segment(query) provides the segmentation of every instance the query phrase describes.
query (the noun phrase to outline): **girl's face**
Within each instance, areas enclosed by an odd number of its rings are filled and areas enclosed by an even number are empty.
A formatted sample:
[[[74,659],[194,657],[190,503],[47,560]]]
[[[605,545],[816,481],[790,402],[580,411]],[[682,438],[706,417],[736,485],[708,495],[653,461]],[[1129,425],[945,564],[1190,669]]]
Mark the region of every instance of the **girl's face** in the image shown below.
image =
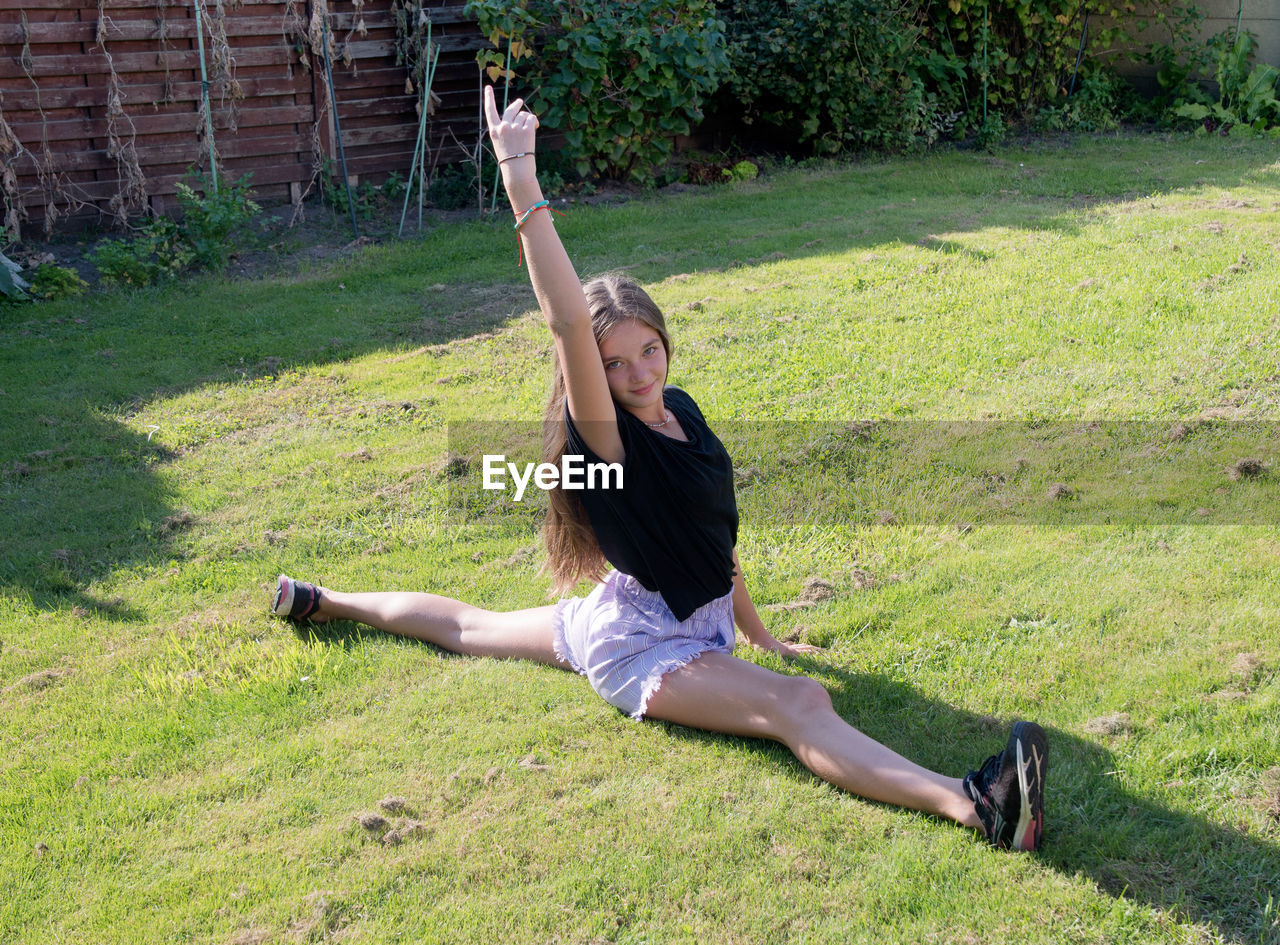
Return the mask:
[[[629,320],[618,325],[598,344],[609,388],[615,401],[630,412],[637,413],[661,404],[668,367],[666,351],[657,330],[638,320]]]

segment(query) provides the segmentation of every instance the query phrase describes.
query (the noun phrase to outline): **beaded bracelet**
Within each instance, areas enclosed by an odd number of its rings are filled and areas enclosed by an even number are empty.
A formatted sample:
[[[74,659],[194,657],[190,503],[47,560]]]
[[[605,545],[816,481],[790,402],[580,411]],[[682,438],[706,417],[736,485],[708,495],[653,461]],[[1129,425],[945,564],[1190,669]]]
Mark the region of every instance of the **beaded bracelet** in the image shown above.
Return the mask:
[[[518,268],[522,265],[523,255],[523,249],[518,232],[520,228],[535,211],[545,208],[555,215],[564,216],[564,214],[551,206],[549,200],[543,199],[521,212],[513,212],[517,218],[513,228],[517,231],[518,255]]]

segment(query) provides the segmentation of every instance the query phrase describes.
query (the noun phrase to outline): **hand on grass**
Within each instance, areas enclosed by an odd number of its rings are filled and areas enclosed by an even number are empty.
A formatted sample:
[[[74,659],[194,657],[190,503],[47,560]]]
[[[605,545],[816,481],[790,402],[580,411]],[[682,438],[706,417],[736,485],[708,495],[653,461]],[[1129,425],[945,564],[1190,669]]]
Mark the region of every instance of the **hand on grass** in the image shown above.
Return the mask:
[[[802,643],[787,643],[768,635],[767,638],[759,638],[749,641],[754,648],[766,652],[775,652],[785,659],[806,655],[810,655],[823,652],[823,648],[812,644]]]

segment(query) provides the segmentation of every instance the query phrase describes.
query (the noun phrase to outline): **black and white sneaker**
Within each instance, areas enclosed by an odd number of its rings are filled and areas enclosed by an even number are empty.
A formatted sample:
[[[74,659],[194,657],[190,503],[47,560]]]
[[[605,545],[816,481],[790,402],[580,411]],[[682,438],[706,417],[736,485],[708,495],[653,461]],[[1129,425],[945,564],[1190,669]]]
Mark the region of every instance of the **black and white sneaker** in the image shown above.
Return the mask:
[[[297,622],[308,620],[319,610],[321,599],[320,589],[314,584],[296,580],[281,574],[278,578],[276,591],[271,608],[272,614]]]
[[[1038,850],[1041,845],[1043,822],[1043,785],[1047,762],[1047,741],[1043,729],[1035,723],[1020,721],[1014,724],[1008,743],[1004,751],[988,758],[978,771],[970,772],[964,779],[965,792],[972,799],[991,846],[999,848],[1026,851]]]

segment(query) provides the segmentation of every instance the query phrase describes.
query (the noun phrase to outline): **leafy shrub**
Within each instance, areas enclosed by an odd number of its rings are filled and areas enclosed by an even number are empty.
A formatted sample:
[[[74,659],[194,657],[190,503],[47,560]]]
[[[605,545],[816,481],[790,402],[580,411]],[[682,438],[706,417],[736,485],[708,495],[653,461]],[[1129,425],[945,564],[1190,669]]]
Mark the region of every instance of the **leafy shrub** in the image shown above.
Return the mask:
[[[1206,47],[1199,41],[1200,27],[1205,14],[1193,3],[1171,6],[1165,2],[1156,6],[1150,19],[1140,20],[1139,32],[1152,28],[1168,32],[1168,41],[1160,40],[1136,47],[1131,54],[1135,61],[1147,63],[1154,67],[1157,89],[1151,101],[1152,117],[1162,116],[1172,105],[1191,100],[1208,102],[1209,98],[1195,78],[1211,67],[1212,60]]]
[[[993,112],[1007,122],[1031,119],[1038,126],[1081,130],[1105,130],[1114,126],[1121,93],[1090,55],[1124,46],[1133,49],[1135,58],[1157,64],[1161,82],[1180,83],[1186,76],[1187,47],[1201,13],[1185,0],[1148,0],[1143,5],[1148,17],[1135,20],[1131,3],[1113,0],[925,0],[924,45],[952,66],[952,86],[961,92],[966,124],[977,131]],[[1140,34],[1153,27],[1169,31],[1170,43],[1143,43]],[[1075,75],[1082,52],[1083,68]]]
[[[759,167],[750,160],[736,160],[731,157],[717,160],[691,160],[686,165],[682,180],[692,184],[703,185],[732,183],[753,180],[758,177]]]
[[[146,286],[171,277],[192,266],[220,271],[225,268],[235,246],[233,238],[261,209],[249,196],[249,174],[236,181],[225,181],[215,193],[198,170],[193,175],[193,184],[178,182],[176,188],[184,214],[180,224],[166,217],[156,217],[143,224],[132,238],[103,240],[89,254],[89,259],[98,270],[102,283],[107,286]]]
[[[1004,120],[999,113],[991,111],[977,128],[974,137],[974,142],[979,148],[991,149],[1003,143],[1008,133]]]
[[[205,183],[204,176],[197,171],[194,175],[194,187],[183,182],[176,183],[179,201],[184,211],[179,234],[191,249],[191,262],[199,267],[219,271],[225,268],[234,248],[233,235],[262,210],[249,196],[250,173],[235,181],[224,181],[216,192]]]
[[[723,29],[710,0],[618,0],[608,3],[585,0],[468,0],[467,9],[496,48],[477,57],[492,81],[513,77],[507,66],[507,56],[521,68],[523,81],[541,90],[535,106],[543,126],[560,131],[581,175],[594,172],[607,177],[649,180],[654,168],[670,156],[672,135],[689,132],[693,123],[701,120],[703,100],[714,89],[725,64]]]
[[[1277,90],[1280,85],[1280,71],[1268,64],[1250,65],[1258,47],[1256,37],[1246,30],[1237,34],[1232,30],[1217,35],[1209,40],[1209,48],[1214,52],[1215,74],[1219,96],[1217,102],[1186,101],[1173,109],[1173,115],[1199,123],[1207,129],[1243,127],[1259,133],[1280,125],[1280,101],[1277,97]]]
[[[89,254],[89,259],[97,269],[102,283],[108,287],[123,286],[147,286],[174,276],[188,266],[195,257],[195,252],[183,238],[177,223],[165,217],[157,217],[143,225],[133,238],[126,240],[110,239],[102,241]]]
[[[51,301],[82,295],[89,286],[74,270],[48,262],[39,265],[34,271],[30,280],[30,293],[39,299]]]
[[[457,210],[476,205],[478,184],[475,168],[467,164],[454,164],[445,167],[435,174],[434,178],[426,188],[426,198],[434,206],[443,210]]]
[[[362,220],[371,220],[380,212],[389,209],[397,197],[402,197],[407,189],[412,189],[403,176],[393,170],[382,184],[376,184],[367,178],[351,188],[351,198],[354,203],[356,217]],[[325,156],[322,160],[319,181],[322,202],[340,215],[348,215],[348,190],[344,181],[334,174],[335,162]]]
[[[759,169],[756,164],[748,160],[742,160],[735,163],[726,172],[726,181],[733,183],[754,180],[758,177]]]
[[[913,59],[919,29],[915,25],[914,0],[796,0],[784,4],[768,0],[723,0],[717,7],[726,20],[729,68],[723,88],[716,100],[716,113],[772,129],[820,154],[838,151],[850,146],[900,146],[917,135],[920,124],[932,118]]]
[[[1071,131],[1094,132],[1110,131],[1118,127],[1119,93],[1116,80],[1102,71],[1096,71],[1081,78],[1072,95],[1060,104],[1047,106],[1040,111],[1032,122],[1033,129],[1037,131]]]

